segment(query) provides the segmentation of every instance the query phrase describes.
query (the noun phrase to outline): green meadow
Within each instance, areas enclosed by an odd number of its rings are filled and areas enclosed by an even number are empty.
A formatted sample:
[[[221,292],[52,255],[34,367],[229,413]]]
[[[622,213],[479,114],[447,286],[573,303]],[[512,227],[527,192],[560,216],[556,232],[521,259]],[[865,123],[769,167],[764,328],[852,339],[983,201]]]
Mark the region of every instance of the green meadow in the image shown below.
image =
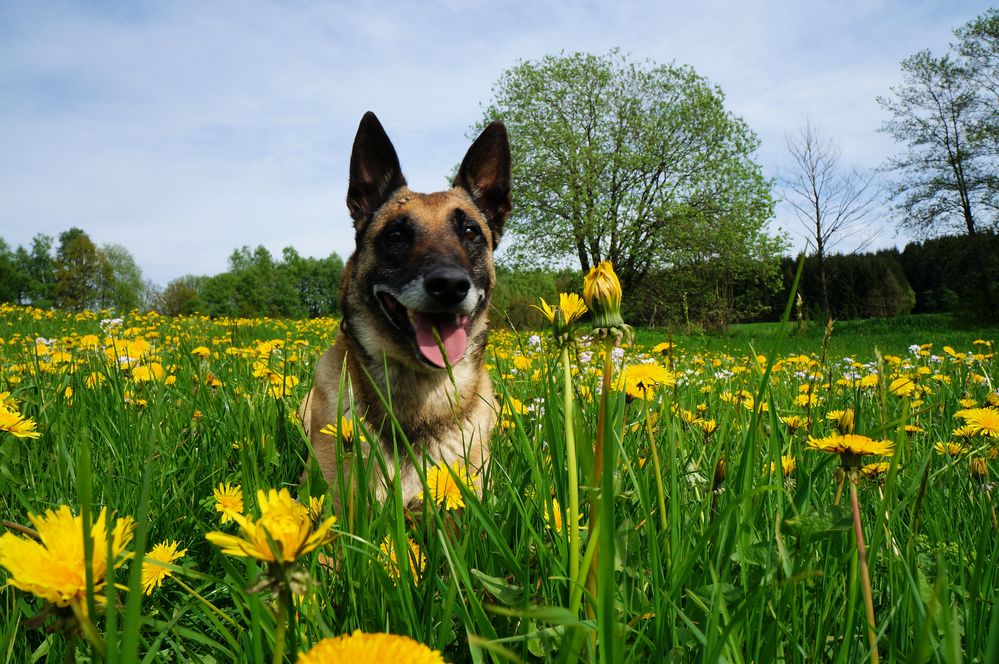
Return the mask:
[[[3,305],[0,309],[0,612],[0,659],[4,662],[293,662],[324,639],[355,632],[400,634],[441,653],[447,662],[999,662],[999,539],[994,481],[999,465],[998,329],[959,323],[942,316],[849,322],[736,325],[725,335],[686,335],[646,329],[618,350],[581,332],[565,358],[545,331],[493,331],[487,360],[501,404],[490,465],[480,476],[426,467],[425,501],[408,511],[392,495],[381,505],[367,493],[363,460],[352,456],[357,485],[329,487],[306,461],[310,453],[295,412],[310,385],[313,364],[335,336],[337,321],[76,314]],[[259,530],[278,500],[271,490],[289,492],[283,515],[308,510],[304,535],[316,538],[285,562],[266,562],[291,533]],[[888,454],[854,455],[829,451],[848,432]],[[215,498],[221,484],[244,499],[233,520]],[[365,435],[367,424],[331,423],[331,436]],[[216,544],[238,539],[261,555],[232,555]],[[55,530],[62,505],[78,518],[75,532]],[[171,562],[139,564],[158,545],[166,545]],[[573,502],[570,472],[578,481],[578,519],[566,513]],[[395,431],[396,454],[414,454],[405,437]],[[611,389],[602,388],[607,363]]]

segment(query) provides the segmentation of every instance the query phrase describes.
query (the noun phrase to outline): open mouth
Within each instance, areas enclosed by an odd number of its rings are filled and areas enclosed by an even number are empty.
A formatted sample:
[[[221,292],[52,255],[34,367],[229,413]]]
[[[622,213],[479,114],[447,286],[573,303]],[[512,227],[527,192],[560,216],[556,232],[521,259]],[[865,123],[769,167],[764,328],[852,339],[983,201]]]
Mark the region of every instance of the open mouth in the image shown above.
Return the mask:
[[[455,365],[463,358],[467,350],[468,334],[471,319],[469,315],[451,312],[423,312],[408,308],[387,291],[382,290],[376,293],[385,314],[394,325],[404,332],[411,334],[423,359],[433,366],[444,368],[446,364]]]

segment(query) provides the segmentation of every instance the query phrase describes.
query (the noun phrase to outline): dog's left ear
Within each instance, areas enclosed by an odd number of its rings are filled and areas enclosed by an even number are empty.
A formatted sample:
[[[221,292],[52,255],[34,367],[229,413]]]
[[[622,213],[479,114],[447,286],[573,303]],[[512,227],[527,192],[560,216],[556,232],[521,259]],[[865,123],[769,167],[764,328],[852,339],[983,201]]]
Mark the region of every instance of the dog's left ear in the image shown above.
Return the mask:
[[[493,249],[498,244],[502,228],[511,209],[511,158],[507,131],[502,122],[494,121],[488,125],[470,147],[463,160],[454,181],[454,186],[463,188],[470,194],[475,204],[484,214],[493,232]]]

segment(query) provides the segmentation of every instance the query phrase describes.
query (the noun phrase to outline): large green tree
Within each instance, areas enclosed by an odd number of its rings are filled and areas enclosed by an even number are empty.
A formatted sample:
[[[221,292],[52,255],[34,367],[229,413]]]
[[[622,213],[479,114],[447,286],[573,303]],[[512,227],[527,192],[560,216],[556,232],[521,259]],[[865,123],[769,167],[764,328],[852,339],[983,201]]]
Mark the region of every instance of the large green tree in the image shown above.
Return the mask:
[[[110,284],[113,278],[110,267],[102,258],[97,248],[86,232],[76,227],[59,234],[59,245],[56,251],[55,270],[56,279],[54,291],[57,305],[62,308],[73,311],[79,311],[100,306],[102,284]]]
[[[725,109],[723,93],[689,67],[632,61],[615,50],[605,55],[575,53],[522,62],[505,72],[496,84],[482,123],[501,118],[506,123],[511,139],[515,200],[508,229],[516,238],[507,244],[506,259],[521,266],[549,266],[577,261],[584,272],[601,260],[612,260],[626,289],[659,270],[690,264],[737,267],[750,264],[755,258],[777,256],[783,244],[765,231],[773,208],[770,185],[753,156],[759,141],[747,124]]]

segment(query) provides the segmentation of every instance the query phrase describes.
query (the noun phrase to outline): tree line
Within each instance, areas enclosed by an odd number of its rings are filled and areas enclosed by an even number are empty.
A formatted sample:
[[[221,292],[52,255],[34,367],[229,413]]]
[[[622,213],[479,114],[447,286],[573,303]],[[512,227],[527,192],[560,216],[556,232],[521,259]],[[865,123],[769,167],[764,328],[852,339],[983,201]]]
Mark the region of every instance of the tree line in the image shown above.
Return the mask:
[[[999,277],[999,234],[985,230],[975,237],[953,235],[908,243],[904,248],[845,254],[827,254],[820,265],[817,255],[780,258],[775,269],[759,266],[735,273],[709,263],[651,271],[628,288],[623,304],[629,321],[637,325],[720,330],[735,322],[778,320],[790,296],[799,260],[804,261],[799,290],[803,316],[815,320],[897,316],[912,313],[951,313],[966,317],[979,316],[980,283],[967,277],[976,269],[978,249],[984,252],[991,280]],[[336,254],[323,258],[302,257],[293,247],[286,247],[277,259],[263,246],[237,248],[230,256],[227,271],[211,276],[186,275],[160,288],[144,280],[129,252],[118,245],[95,246],[84,231],[74,228],[54,238],[38,234],[29,246],[12,250],[0,237],[0,301],[79,311],[86,309],[155,310],[163,314],[244,317],[268,316],[301,318],[339,315],[338,297],[345,262]],[[500,265],[491,319],[496,325],[529,328],[542,324],[536,308],[539,296],[554,302],[559,292],[578,290],[583,275],[578,269],[516,268]]]

